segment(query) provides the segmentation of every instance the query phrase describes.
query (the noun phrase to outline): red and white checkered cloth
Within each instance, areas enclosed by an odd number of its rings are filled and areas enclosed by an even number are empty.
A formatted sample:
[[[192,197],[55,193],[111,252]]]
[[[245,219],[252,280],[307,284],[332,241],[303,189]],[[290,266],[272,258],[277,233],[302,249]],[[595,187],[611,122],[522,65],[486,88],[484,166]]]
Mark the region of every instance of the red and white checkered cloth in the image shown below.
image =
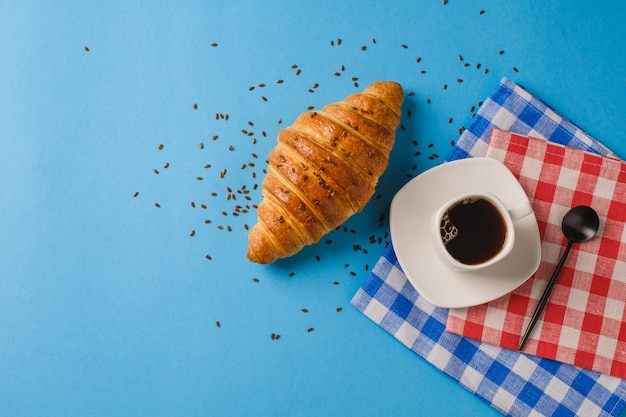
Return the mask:
[[[525,346],[524,352],[590,369],[626,379],[626,162],[585,152],[545,141],[494,129],[486,156],[502,161],[517,178],[532,202],[542,239],[542,260],[537,272],[524,284],[511,293],[489,303],[474,307],[450,310],[447,323],[447,331],[515,350],[567,242],[561,230],[561,220],[569,209],[578,205],[589,205],[599,213],[600,229],[597,236],[589,241],[574,245],[565,263],[546,307]]]

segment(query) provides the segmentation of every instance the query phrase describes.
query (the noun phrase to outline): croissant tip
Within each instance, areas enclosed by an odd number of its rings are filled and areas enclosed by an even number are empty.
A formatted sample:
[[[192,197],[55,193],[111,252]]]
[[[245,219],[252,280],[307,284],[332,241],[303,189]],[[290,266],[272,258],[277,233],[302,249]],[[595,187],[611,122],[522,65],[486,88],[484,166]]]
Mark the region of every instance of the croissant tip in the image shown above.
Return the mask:
[[[265,256],[260,255],[254,250],[253,245],[251,242],[248,247],[247,256],[247,257],[251,262],[259,264],[268,264],[272,263],[277,259],[276,257],[272,257],[271,254],[266,253]]]

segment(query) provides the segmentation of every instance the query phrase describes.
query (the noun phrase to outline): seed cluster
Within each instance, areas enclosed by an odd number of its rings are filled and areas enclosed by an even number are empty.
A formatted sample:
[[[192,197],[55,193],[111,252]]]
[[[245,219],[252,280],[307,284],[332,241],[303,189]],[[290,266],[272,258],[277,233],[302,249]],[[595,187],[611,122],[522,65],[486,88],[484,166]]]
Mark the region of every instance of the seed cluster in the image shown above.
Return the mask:
[[[214,242],[227,248],[229,239],[246,239],[248,230],[256,221],[256,204],[261,198],[261,183],[267,171],[268,161],[262,158],[273,145],[283,118],[279,117],[273,122],[253,120],[249,115],[230,114],[202,96],[185,109],[204,121],[210,120],[210,130],[201,138],[190,138],[187,142],[177,138],[170,142],[153,144],[151,157],[153,166],[149,167],[154,182],[189,169],[188,182],[182,188],[192,187],[203,191],[181,203],[194,223],[183,231],[197,245],[204,248]],[[329,42],[331,48],[350,49],[344,62],[339,61],[303,86],[303,81],[314,75],[294,61],[283,68],[280,74],[271,74],[263,79],[249,80],[234,94],[240,94],[260,107],[281,97],[301,91],[305,97],[315,97],[330,79],[357,89],[362,78],[354,69],[360,67],[347,58],[355,59],[352,53],[356,48],[359,57],[375,52],[379,48],[391,48],[407,60],[405,64],[426,80],[436,72],[428,56],[420,53],[419,46],[399,42],[391,45],[372,37],[369,41],[335,38]],[[388,228],[387,204],[380,204],[381,208],[374,220],[378,229],[364,233],[352,227],[340,226],[317,245],[320,253],[313,255],[316,262],[321,262],[327,246],[341,246],[340,250],[352,247],[353,252],[366,256],[372,252],[378,254],[390,243]],[[410,179],[423,169],[419,160],[437,161],[446,149],[425,138],[414,138],[413,117],[425,108],[437,105],[430,96],[419,99],[406,100],[396,140],[409,148],[412,158],[403,176]],[[436,90],[440,87],[447,92],[461,88],[475,77],[474,72],[489,74],[489,69],[478,60],[455,51],[449,58],[458,63],[459,75],[436,83]],[[354,278],[368,274],[370,269],[368,262],[363,261],[361,265],[343,263],[336,266],[340,272],[324,283],[340,289],[345,288],[344,284],[354,284]],[[132,190],[132,197],[138,202],[148,199],[148,205],[158,208],[177,206],[175,202],[153,197],[149,191]],[[170,150],[183,147],[195,155],[194,161],[203,160],[191,168],[188,162],[173,160]],[[451,126],[454,132],[462,134],[466,127],[458,125],[459,115],[440,115],[440,123]],[[203,263],[208,266],[222,261],[219,250],[208,254],[203,248]],[[390,201],[392,191],[381,189],[372,199]],[[264,285],[265,281],[256,276],[244,278],[252,285]],[[483,102],[477,102],[468,108],[473,118]],[[487,52],[485,56],[505,56],[504,49]],[[287,278],[296,278],[298,270],[284,272]],[[274,330],[270,335],[270,340],[279,340],[282,336]],[[303,108],[314,110],[315,104],[304,103]],[[303,330],[310,334],[315,328],[309,324]],[[302,307],[301,312],[314,317],[307,307]],[[406,97],[416,97],[415,91],[406,91]],[[218,49],[218,42],[211,42],[210,47]],[[342,307],[333,307],[337,313],[342,311]],[[222,325],[219,320],[214,323],[218,329]],[[451,139],[448,146],[454,146],[455,140]],[[519,69],[513,65],[512,70],[517,73]],[[160,214],[170,213],[167,208]]]

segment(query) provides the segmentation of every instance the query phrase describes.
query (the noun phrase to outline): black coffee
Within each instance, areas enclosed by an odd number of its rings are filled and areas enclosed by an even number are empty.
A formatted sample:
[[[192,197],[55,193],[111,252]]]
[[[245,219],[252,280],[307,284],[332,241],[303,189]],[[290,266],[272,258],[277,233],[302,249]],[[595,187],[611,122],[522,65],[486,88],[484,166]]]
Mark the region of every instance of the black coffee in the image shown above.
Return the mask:
[[[480,198],[468,198],[451,207],[447,212],[449,224],[444,225],[442,220],[442,239],[445,229],[454,228],[454,236],[449,235],[445,244],[446,249],[455,259],[464,264],[473,265],[485,262],[497,255],[503,247],[507,233],[505,222],[497,207],[487,200]]]

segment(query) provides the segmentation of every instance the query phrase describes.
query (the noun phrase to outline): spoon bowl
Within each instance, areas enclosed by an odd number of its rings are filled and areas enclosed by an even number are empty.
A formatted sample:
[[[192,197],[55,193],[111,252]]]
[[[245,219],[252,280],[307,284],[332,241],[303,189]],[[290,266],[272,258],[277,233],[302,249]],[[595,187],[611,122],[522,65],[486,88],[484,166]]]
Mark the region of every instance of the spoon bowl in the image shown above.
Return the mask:
[[[586,241],[595,236],[599,228],[599,218],[595,210],[587,206],[577,206],[567,212],[562,221],[562,230],[566,238],[574,243]]]
[[[528,326],[518,346],[518,350],[522,350],[527,339],[534,327],[540,315],[544,309],[553,288],[556,282],[561,269],[566,259],[573,244],[586,241],[594,237],[599,229],[599,217],[595,210],[587,206],[576,206],[568,211],[563,218],[561,226],[564,235],[568,240],[567,245],[556,268],[545,289]]]

